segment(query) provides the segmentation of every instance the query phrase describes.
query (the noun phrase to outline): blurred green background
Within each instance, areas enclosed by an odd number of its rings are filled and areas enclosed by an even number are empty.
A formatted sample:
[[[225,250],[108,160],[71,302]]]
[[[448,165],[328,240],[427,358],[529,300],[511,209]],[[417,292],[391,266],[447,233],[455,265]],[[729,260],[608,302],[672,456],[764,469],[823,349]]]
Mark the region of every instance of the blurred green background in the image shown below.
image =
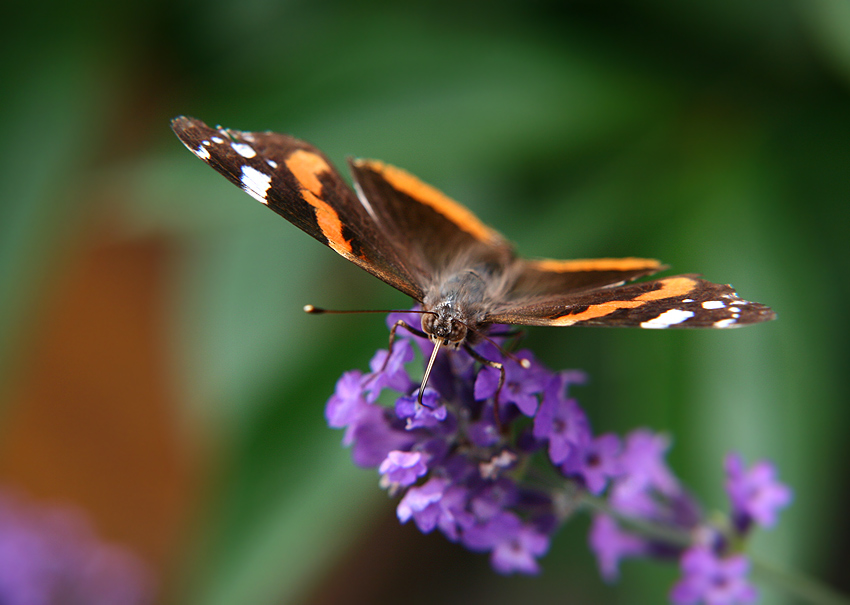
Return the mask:
[[[663,603],[676,569],[646,562],[626,562],[620,584],[605,586],[586,547],[587,519],[575,519],[556,537],[540,578],[498,577],[485,558],[399,523],[373,472],[357,469],[324,421],[323,406],[342,371],[365,366],[387,337],[382,316],[310,317],[299,311],[306,302],[334,308],[406,307],[410,302],[264,209],[187,152],[167,127],[169,119],[183,113],[238,129],[286,131],[314,143],[340,165],[347,155],[378,158],[405,168],[462,202],[516,243],[523,255],[545,257],[646,256],[736,287],[742,296],[774,306],[778,322],[724,333],[532,328],[526,341],[551,368],[583,368],[592,381],[576,392],[599,432],[646,426],[673,434],[672,465],[710,510],[724,507],[721,458],[730,449],[775,460],[797,497],[777,528],[756,538],[752,551],[769,561],[813,574],[847,590],[848,316],[850,193],[850,4],[845,0],[464,2],[197,1],[118,3],[92,1],[14,5],[4,9],[0,170],[0,480],[48,501],[69,502],[87,511],[101,536],[139,552],[158,576],[162,601],[209,605],[295,603]],[[786,602],[765,586],[763,603]]]

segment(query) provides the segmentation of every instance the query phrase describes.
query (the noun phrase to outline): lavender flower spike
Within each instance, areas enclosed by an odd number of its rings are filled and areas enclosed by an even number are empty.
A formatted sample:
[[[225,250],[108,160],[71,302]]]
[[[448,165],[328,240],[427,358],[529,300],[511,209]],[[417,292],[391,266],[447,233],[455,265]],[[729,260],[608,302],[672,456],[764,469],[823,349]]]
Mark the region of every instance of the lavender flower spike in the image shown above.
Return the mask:
[[[569,385],[584,382],[584,374],[577,371],[552,372],[525,350],[506,356],[504,336],[481,342],[472,355],[465,349],[440,351],[420,404],[418,393],[422,368],[410,369],[421,355],[427,360],[433,347],[429,341],[398,329],[392,351],[379,351],[370,362],[371,373],[346,372],[337,383],[325,411],[329,426],[346,429],[344,444],[351,446],[355,464],[379,469],[382,486],[393,496],[400,496],[396,514],[402,523],[412,520],[423,534],[438,530],[447,538],[473,551],[489,553],[492,569],[503,574],[537,574],[554,533],[577,511],[590,509],[593,515],[589,541],[605,581],[617,579],[620,561],[630,556],[679,561],[683,576],[668,595],[675,605],[745,605],[756,599],[756,590],[748,580],[749,560],[731,549],[743,543],[707,520],[697,503],[672,472],[665,460],[671,439],[647,429],[636,429],[622,438],[610,433],[594,435],[587,414],[568,392]],[[777,481],[775,467],[763,461],[746,470],[740,456],[733,454],[726,459],[726,488],[732,503],[732,524],[740,537],[753,525],[771,526],[791,498],[791,490]],[[506,382],[499,388],[500,374],[480,359],[504,364]],[[390,327],[401,317],[412,324],[419,316],[391,315]],[[530,367],[525,369],[516,359],[529,359]]]

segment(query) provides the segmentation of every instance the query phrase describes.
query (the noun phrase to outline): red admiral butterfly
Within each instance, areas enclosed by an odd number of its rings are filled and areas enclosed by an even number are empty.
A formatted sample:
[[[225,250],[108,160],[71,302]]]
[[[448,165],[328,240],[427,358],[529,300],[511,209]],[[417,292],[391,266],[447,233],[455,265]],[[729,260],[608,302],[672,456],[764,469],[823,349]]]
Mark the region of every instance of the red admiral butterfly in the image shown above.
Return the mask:
[[[173,119],[171,127],[187,148],[241,189],[347,259],[422,304],[422,328],[436,344],[455,348],[478,340],[492,323],[552,326],[626,326],[653,329],[678,328],[730,328],[774,319],[775,313],[766,306],[741,299],[730,286],[711,283],[691,274],[640,282],[632,281],[667,268],[657,260],[640,258],[610,258],[579,260],[531,260],[517,257],[510,243],[466,208],[405,171],[375,160],[350,160],[355,188],[354,192],[322,153],[307,143],[287,135],[270,132],[246,132],[212,127],[187,116]]]

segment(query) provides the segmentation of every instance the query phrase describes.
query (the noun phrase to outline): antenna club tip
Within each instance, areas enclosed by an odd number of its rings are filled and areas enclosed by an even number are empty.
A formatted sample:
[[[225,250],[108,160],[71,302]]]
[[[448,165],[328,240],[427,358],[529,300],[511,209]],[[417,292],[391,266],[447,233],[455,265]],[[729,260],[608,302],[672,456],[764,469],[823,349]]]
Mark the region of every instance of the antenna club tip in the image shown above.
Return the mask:
[[[303,308],[304,312],[310,314],[315,314],[322,313],[322,310],[318,308],[311,304],[306,304]]]
[[[528,359],[520,359],[520,364],[522,368],[526,369],[530,369],[532,364],[531,363]]]

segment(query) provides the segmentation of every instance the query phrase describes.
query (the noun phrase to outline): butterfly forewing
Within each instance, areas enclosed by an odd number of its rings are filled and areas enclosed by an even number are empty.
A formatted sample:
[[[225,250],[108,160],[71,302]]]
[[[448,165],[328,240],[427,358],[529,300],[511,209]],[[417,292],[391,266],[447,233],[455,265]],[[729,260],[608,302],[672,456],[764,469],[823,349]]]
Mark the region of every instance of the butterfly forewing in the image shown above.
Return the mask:
[[[422,300],[423,293],[403,252],[395,247],[392,241],[382,236],[377,225],[351,189],[324,155],[312,146],[291,136],[269,132],[244,132],[220,128],[214,129],[194,118],[180,117],[172,120],[172,128],[187,148],[233,183],[307,233],[374,275],[417,300]]]

